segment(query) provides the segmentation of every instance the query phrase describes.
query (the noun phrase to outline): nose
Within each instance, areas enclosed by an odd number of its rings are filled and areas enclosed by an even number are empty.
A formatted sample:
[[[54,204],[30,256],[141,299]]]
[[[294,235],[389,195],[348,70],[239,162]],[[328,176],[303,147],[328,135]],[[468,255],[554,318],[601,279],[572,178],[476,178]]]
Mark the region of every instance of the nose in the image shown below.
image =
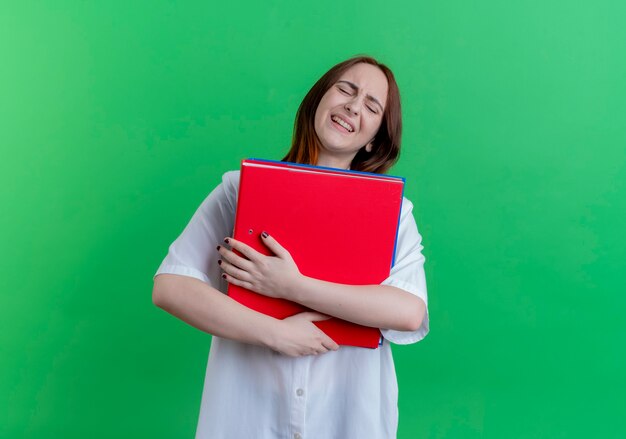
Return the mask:
[[[360,111],[361,107],[360,99],[358,97],[354,97],[356,98],[350,100],[345,103],[344,108],[350,113],[356,115],[358,115]]]

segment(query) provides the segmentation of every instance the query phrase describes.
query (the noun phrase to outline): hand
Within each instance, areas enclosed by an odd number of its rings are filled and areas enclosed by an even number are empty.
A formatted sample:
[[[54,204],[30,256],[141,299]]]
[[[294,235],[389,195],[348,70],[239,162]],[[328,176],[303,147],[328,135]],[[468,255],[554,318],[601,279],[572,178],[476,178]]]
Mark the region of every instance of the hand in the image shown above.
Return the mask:
[[[225,242],[244,256],[240,256],[223,246],[218,246],[218,251],[223,259],[218,261],[223,272],[223,277],[230,283],[270,297],[283,298],[289,298],[290,293],[297,284],[301,275],[296,264],[288,251],[281,246],[274,238],[263,232],[261,236],[264,243],[275,256],[268,256],[260,253],[242,242],[229,237],[225,238]]]
[[[315,321],[326,320],[331,318],[322,314],[315,312],[303,312],[284,319],[277,321],[276,331],[271,334],[270,348],[282,354],[295,357],[306,355],[315,355],[338,349],[339,345],[330,338],[313,323]]]

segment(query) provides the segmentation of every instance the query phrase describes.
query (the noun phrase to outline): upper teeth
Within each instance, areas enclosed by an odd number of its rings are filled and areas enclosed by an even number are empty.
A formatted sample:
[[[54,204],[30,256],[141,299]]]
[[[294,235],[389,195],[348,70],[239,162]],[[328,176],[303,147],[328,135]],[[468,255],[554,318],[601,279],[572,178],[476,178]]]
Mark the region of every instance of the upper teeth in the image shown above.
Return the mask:
[[[333,116],[332,119],[335,122],[339,124],[346,129],[351,132],[353,131],[353,128],[346,122],[342,119],[336,116]]]

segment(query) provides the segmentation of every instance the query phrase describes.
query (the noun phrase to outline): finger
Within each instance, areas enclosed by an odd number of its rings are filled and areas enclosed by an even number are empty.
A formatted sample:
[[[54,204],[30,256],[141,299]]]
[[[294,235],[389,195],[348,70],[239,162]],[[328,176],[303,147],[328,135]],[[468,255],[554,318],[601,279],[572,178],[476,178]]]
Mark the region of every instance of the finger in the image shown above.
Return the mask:
[[[315,350],[315,354],[320,354],[327,353],[328,351],[328,350],[325,346],[321,345]]]
[[[263,239],[264,244],[277,256],[282,258],[288,256],[289,256],[289,252],[281,245],[278,242],[274,237],[269,235],[266,231],[263,231],[261,235]]]
[[[317,355],[328,351],[326,349],[323,345],[319,344],[316,344],[307,347],[305,353],[305,355]]]
[[[223,240],[228,244],[234,249],[238,251],[242,254],[248,259],[252,261],[257,261],[265,256],[248,245],[242,242],[229,237],[228,237]]]
[[[228,283],[239,286],[246,289],[253,291],[253,285],[249,282],[240,280],[225,273],[222,273],[222,278],[226,280]]]
[[[221,269],[232,277],[236,278],[239,280],[250,282],[253,280],[249,272],[243,270],[225,260],[221,260],[217,263],[219,263]]]
[[[218,252],[223,258],[231,264],[246,271],[251,272],[254,266],[253,262],[238,255],[234,252],[223,246],[218,246]]]
[[[308,320],[312,322],[317,321],[321,321],[329,319],[333,317],[312,311],[307,311],[300,313],[297,315]]]
[[[339,349],[339,345],[333,340],[330,337],[326,336],[323,341],[322,343],[325,348],[329,350],[335,351]]]

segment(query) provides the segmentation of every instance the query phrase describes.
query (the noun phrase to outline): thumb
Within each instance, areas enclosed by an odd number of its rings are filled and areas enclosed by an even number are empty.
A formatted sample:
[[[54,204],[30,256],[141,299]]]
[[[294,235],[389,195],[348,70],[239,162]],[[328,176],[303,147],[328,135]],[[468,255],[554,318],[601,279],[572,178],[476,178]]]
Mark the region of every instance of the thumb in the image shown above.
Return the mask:
[[[317,321],[321,321],[330,319],[332,317],[327,315],[312,311],[308,311],[297,314],[297,316],[303,318],[312,322]]]

